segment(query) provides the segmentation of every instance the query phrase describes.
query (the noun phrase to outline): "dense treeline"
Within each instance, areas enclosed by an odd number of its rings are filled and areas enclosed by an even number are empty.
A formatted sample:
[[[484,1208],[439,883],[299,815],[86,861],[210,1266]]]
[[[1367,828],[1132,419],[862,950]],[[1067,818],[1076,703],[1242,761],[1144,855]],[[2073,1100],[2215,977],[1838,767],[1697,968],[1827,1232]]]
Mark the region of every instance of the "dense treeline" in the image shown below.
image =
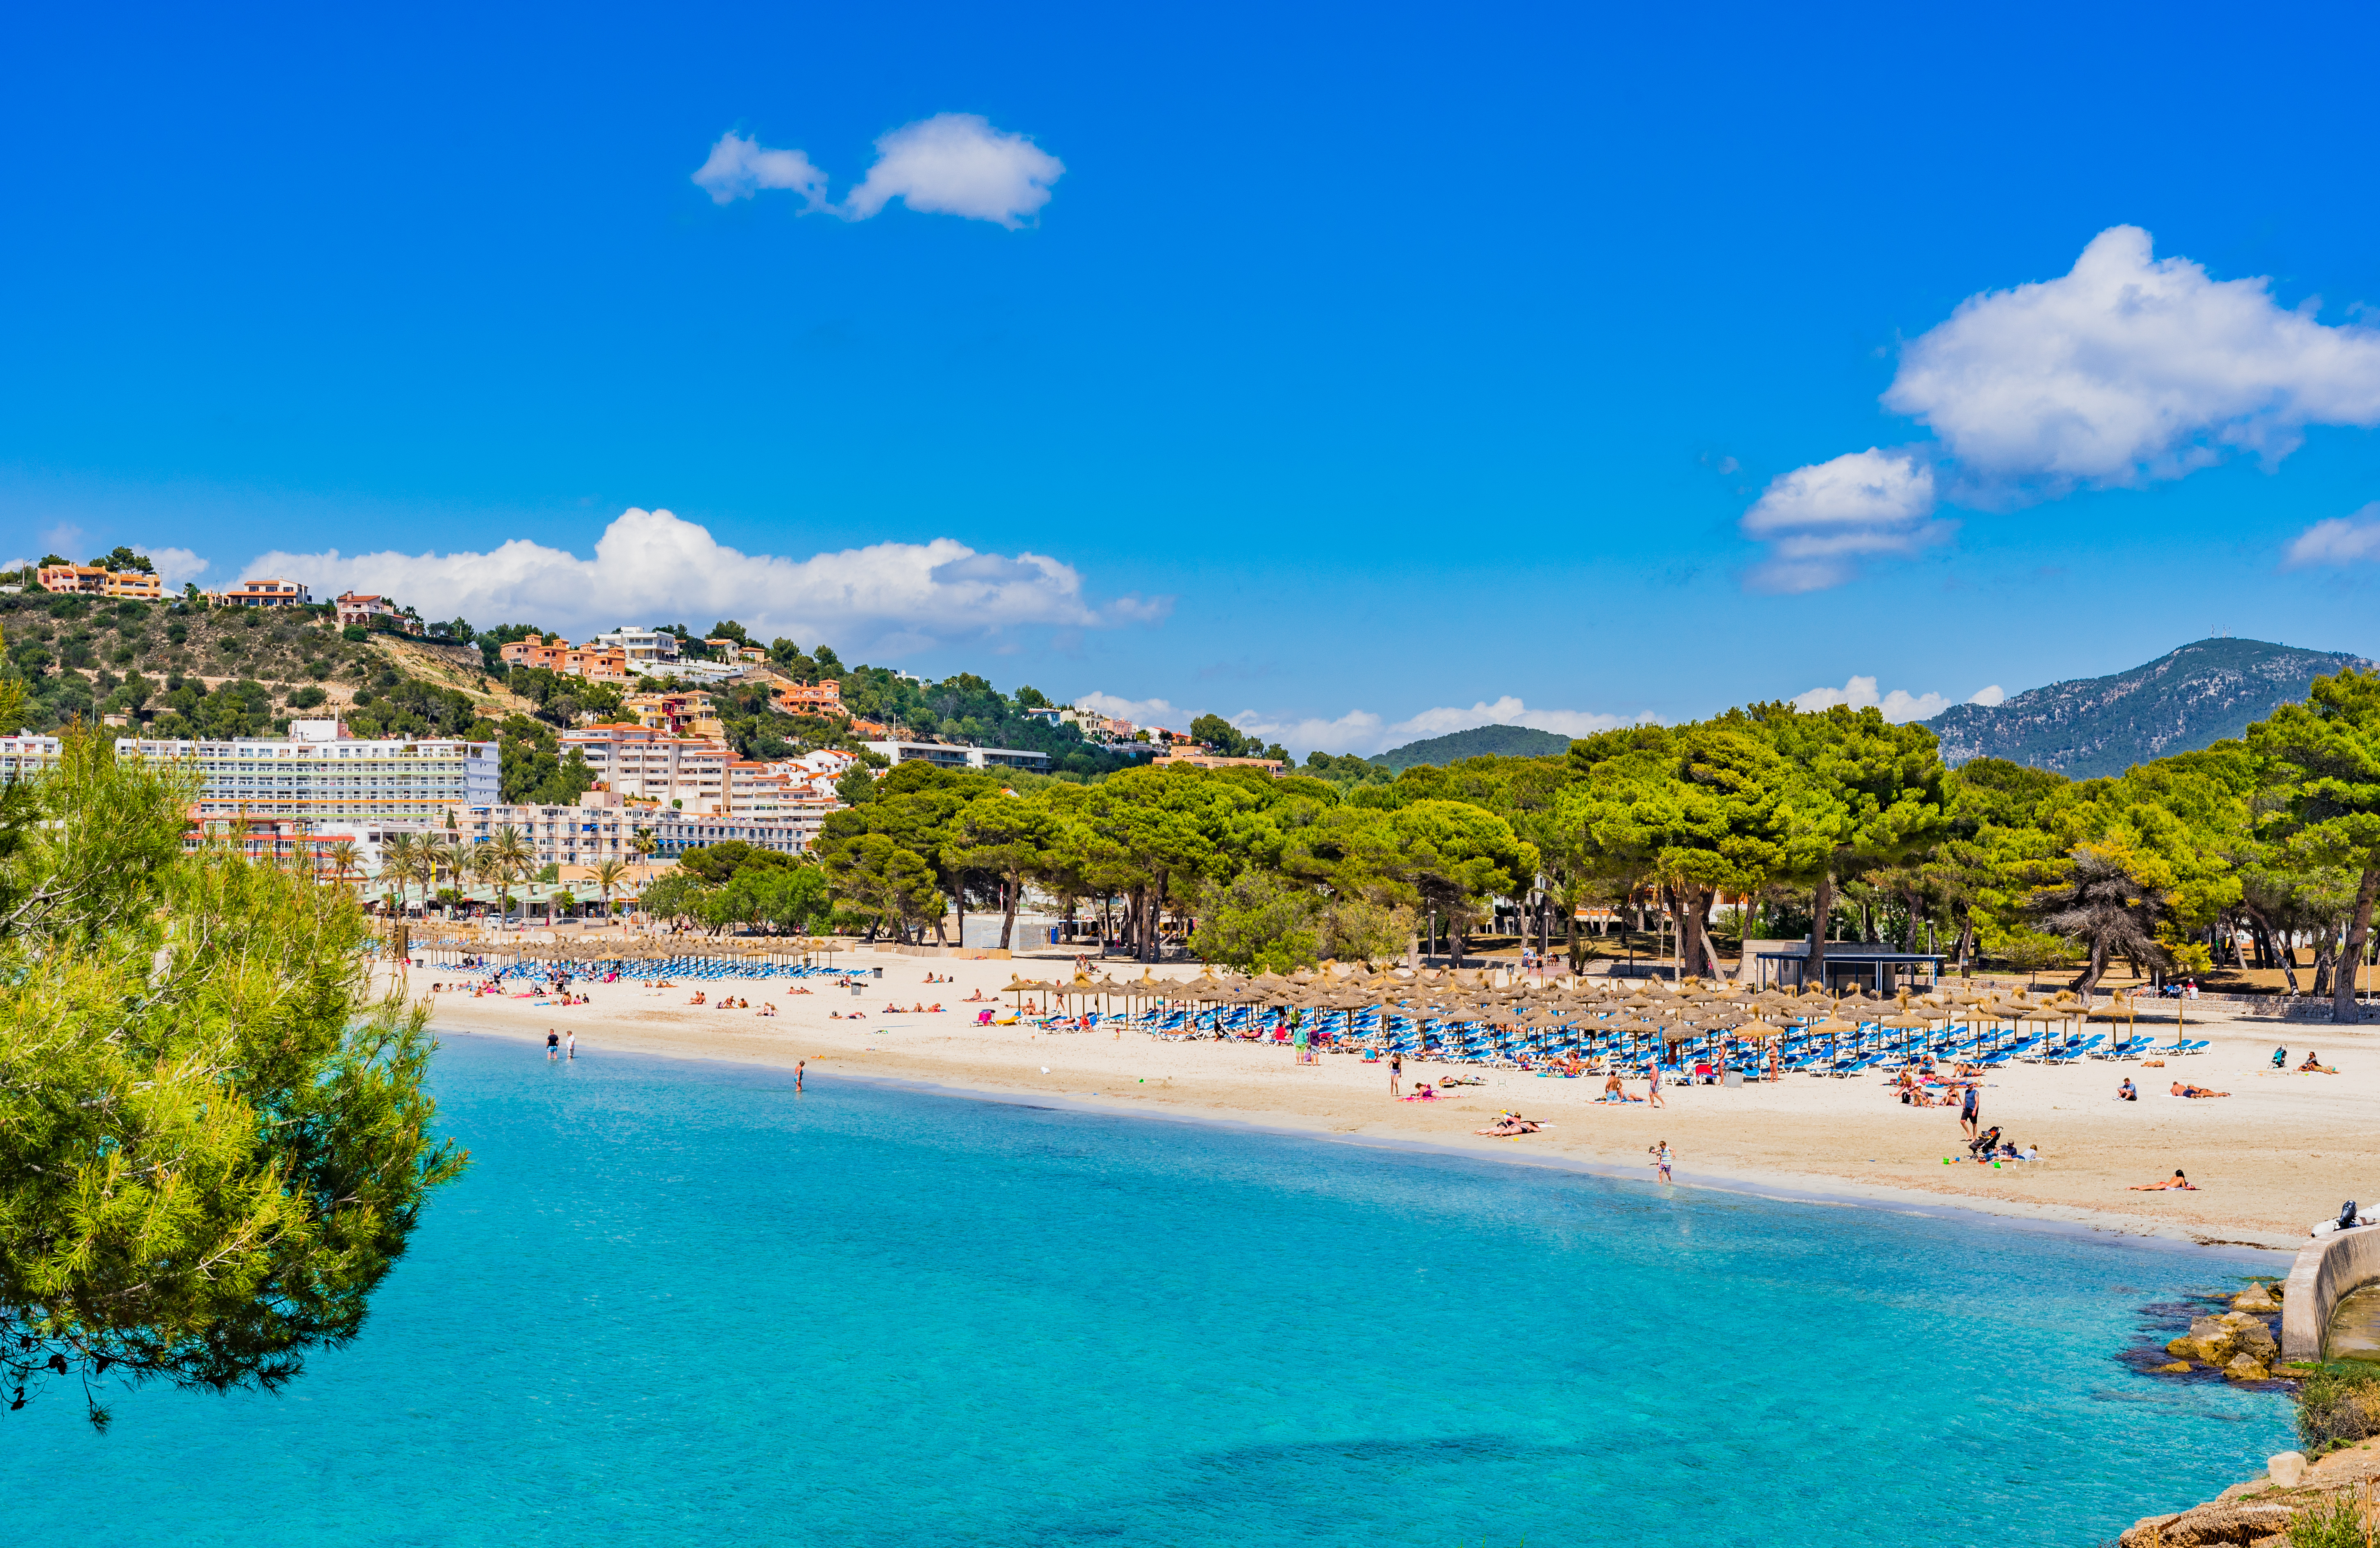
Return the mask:
[[[1810,714],[1780,703],[1755,705],[1685,726],[1628,728],[1580,739],[1561,757],[1480,757],[1382,779],[1328,761],[1311,774],[1271,780],[1256,770],[1134,769],[1087,785],[903,765],[848,792],[856,804],[828,817],[818,858],[844,906],[906,935],[941,934],[951,908],[1001,911],[1004,945],[1027,887],[1068,905],[1097,904],[1140,957],[1157,955],[1167,913],[1197,919],[1192,948],[1208,959],[1276,969],[1330,955],[1379,958],[1412,949],[1433,922],[1457,949],[1499,901],[1535,897],[1540,928],[1584,958],[1573,910],[1654,901],[1683,927],[1677,952],[1686,974],[1714,972],[1718,950],[1705,924],[1716,894],[1751,901],[1745,934],[1814,935],[1814,957],[1841,935],[1921,949],[1930,936],[1964,963],[1985,955],[2022,966],[2083,959],[2078,987],[2094,986],[2114,956],[2149,972],[2207,971],[2242,932],[2258,943],[2252,965],[2276,961],[2295,978],[2290,944],[2314,946],[2313,988],[2351,1015],[2352,963],[2365,960],[2380,863],[2380,676],[2352,672],[2316,681],[2308,704],[2286,706],[2245,738],[2085,781],[1985,758],[1946,769],[1929,731],[1842,707]]]

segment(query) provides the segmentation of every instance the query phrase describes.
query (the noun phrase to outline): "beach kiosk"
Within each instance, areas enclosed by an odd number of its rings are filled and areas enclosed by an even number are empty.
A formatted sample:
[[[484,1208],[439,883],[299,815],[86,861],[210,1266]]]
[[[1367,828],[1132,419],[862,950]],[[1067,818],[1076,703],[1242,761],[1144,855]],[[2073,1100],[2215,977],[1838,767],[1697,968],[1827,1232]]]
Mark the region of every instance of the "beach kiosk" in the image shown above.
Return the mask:
[[[1847,989],[1871,988],[1880,995],[1890,995],[1901,988],[1930,989],[1938,984],[1942,955],[1889,950],[1871,943],[1828,942],[1824,965],[1825,989],[1838,995]],[[1760,986],[1799,990],[1807,979],[1807,947],[1757,954]]]

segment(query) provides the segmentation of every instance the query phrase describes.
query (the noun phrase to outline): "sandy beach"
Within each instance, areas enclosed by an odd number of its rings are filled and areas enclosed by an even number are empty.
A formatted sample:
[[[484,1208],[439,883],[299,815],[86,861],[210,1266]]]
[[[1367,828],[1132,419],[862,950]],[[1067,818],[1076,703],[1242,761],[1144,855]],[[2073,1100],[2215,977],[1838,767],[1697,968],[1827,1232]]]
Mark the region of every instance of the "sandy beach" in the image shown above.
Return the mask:
[[[2346,1199],[2380,1200],[2380,1031],[2191,1012],[2191,1030],[2213,1047],[2159,1069],[2107,1061],[2051,1068],[2016,1064],[1986,1077],[1982,1120],[2044,1158],[1994,1168],[1967,1162],[1956,1109],[1905,1107],[1877,1076],[1665,1089],[1666,1108],[1597,1104],[1603,1082],[1408,1061],[1405,1085],[1453,1072],[1486,1080],[1428,1105],[1390,1099],[1386,1067],[1335,1054],[1301,1067],[1287,1048],[1204,1040],[1174,1044],[1135,1033],[1042,1033],[1028,1025],[976,1026],[969,994],[993,995],[1013,976],[1070,976],[1071,959],[963,961],[859,950],[835,964],[884,971],[856,998],[820,980],[747,980],[652,990],[634,983],[580,986],[592,1003],[565,1008],[506,998],[437,993],[433,1022],[443,1036],[495,1035],[540,1045],[549,1028],[576,1034],[582,1058],[617,1051],[789,1067],[804,1059],[814,1082],[853,1075],[1193,1119],[1234,1121],[1357,1142],[1418,1143],[1519,1161],[1576,1166],[1650,1179],[1645,1147],[1667,1140],[1680,1185],[1920,1207],[1953,1206],[2200,1243],[2293,1250]],[[2269,1067],[2273,1047],[2315,1048],[2338,1075],[2277,1073]],[[1547,1122],[1544,1131],[1504,1142],[1473,1134],[1506,1108]],[[2168,1177],[2184,1167],[2198,1191],[2132,1192],[2128,1186]],[[687,1004],[698,987],[751,999],[751,1011]],[[2177,1077],[2234,1095],[2191,1102],[2165,1094]],[[424,997],[447,971],[433,965],[410,972],[408,991]],[[2143,1091],[2138,1103],[2114,1099],[2126,1075]],[[1138,977],[1136,965],[1111,962],[1117,977]],[[887,1010],[941,1002],[942,1013]]]

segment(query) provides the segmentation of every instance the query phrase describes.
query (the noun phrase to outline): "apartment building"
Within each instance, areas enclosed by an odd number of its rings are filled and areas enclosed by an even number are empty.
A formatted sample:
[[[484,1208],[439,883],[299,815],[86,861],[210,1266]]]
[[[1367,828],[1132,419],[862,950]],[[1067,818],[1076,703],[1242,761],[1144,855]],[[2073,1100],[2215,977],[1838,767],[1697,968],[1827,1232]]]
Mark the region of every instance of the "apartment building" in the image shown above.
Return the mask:
[[[722,813],[729,804],[728,766],[735,761],[734,751],[722,742],[675,736],[645,725],[609,724],[565,731],[559,738],[564,757],[577,750],[608,792],[626,798],[658,802],[664,809],[674,804],[688,812]]]
[[[625,707],[637,718],[639,725],[674,736],[723,739],[727,733],[711,695],[698,691],[629,695],[624,702]]]
[[[978,747],[947,744],[883,740],[868,742],[862,744],[896,764],[907,761],[926,761],[941,767],[978,768],[1015,768],[1045,772],[1050,761],[1048,754],[1027,750]]]
[[[422,635],[424,627],[420,620],[400,609],[389,599],[377,595],[348,592],[336,597],[334,603],[340,625],[370,627],[376,619],[391,629],[416,636]]]
[[[789,714],[820,716],[843,716],[845,712],[841,696],[839,681],[829,679],[813,684],[795,683],[781,683],[773,690],[772,698],[779,708]]]
[[[193,813],[200,821],[289,817],[315,824],[433,818],[454,803],[492,803],[498,794],[499,744],[458,740],[354,740],[334,720],[294,721],[291,738],[209,741],[119,738],[117,756],[185,761],[203,778]],[[56,762],[61,745],[57,737],[0,737],[0,781],[37,771]]]
[[[164,593],[160,576],[142,571],[114,571],[101,565],[42,565],[36,572],[36,580],[43,590],[55,593],[80,594],[145,600],[161,600]]]
[[[250,607],[301,607],[312,605],[310,594],[306,586],[280,577],[244,580],[239,586],[203,593],[213,605]]]
[[[500,659],[509,667],[546,670],[560,674],[601,682],[627,683],[636,680],[625,649],[598,642],[575,647],[559,636],[530,636],[504,644],[499,650]]]
[[[624,626],[593,637],[589,645],[620,650],[629,670],[644,675],[664,676],[667,669],[677,661],[680,653],[678,636],[665,632],[636,626]]]

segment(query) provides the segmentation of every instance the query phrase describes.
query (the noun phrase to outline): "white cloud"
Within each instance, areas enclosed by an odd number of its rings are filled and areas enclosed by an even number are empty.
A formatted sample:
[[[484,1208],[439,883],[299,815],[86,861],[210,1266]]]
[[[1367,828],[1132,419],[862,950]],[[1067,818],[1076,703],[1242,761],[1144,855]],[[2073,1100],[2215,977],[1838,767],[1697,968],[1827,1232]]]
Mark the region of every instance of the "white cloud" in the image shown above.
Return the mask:
[[[185,548],[134,545],[137,551],[146,554],[152,561],[166,590],[178,590],[184,584],[194,581],[212,568],[211,562]]]
[[[1050,186],[1065,171],[1063,164],[1022,135],[998,131],[980,115],[946,113],[898,128],[877,140],[879,158],[843,206],[851,220],[870,219],[892,199],[901,199],[913,210],[991,221],[1014,230],[1041,209],[1050,197]]]
[[[1747,535],[1772,542],[1771,555],[1746,576],[1755,589],[1788,592],[1821,589],[1851,578],[1856,555],[1906,552],[1949,534],[1949,523],[1922,524],[1943,481],[1927,463],[1943,459],[1955,495],[1988,505],[2176,478],[2245,450],[2274,465],[2295,449],[2311,425],[2380,426],[2380,328],[2319,323],[2311,302],[2295,311],[2277,305],[2265,277],[2216,281],[2187,258],[2155,259],[2149,233],[2125,224],[2098,234],[2065,276],[1971,296],[1948,320],[1907,344],[1883,405],[1929,427],[1939,448],[1857,454],[1791,472],[1774,481],[1743,519]],[[2292,563],[2332,562],[2331,549],[2359,541],[2348,522],[2321,523],[2292,546]]]
[[[1926,424],[1970,474],[2037,485],[2052,493],[2075,485],[2128,486],[2181,476],[2239,449],[2276,461],[2296,448],[2309,424],[2380,425],[2380,330],[2354,325],[2325,327],[2308,309],[2286,310],[2270,296],[2267,278],[2213,281],[2201,265],[2183,258],[2153,259],[2151,235],[2136,226],[2116,226],[2094,238],[2067,276],[1971,297],[1947,320],[1908,345],[1884,405]]]
[[[2285,556],[2285,567],[2293,568],[2319,565],[2341,565],[2362,560],[2380,559],[2380,501],[2361,508],[2350,517],[2327,519],[2313,525],[2289,544]]]
[[[1997,683],[1980,689],[1969,698],[1968,703],[1986,707],[1996,707],[2003,703],[2007,696],[2003,688]]]
[[[707,190],[716,204],[723,205],[739,199],[751,198],[760,189],[785,189],[801,194],[807,213],[825,208],[827,178],[800,150],[775,150],[760,147],[756,139],[742,137],[729,130],[714,144],[704,164],[692,175],[692,181]]]
[[[765,189],[789,189],[802,196],[805,213],[827,212],[851,221],[869,220],[897,198],[920,213],[948,213],[1018,228],[1048,203],[1051,186],[1065,170],[1063,163],[1034,144],[1028,136],[997,130],[980,115],[944,113],[897,128],[876,140],[878,156],[864,178],[840,205],[827,201],[828,177],[799,150],[771,150],[732,131],[723,134],[691,178],[721,206]]]
[[[663,510],[629,509],[608,525],[589,559],[516,538],[485,553],[266,553],[245,573],[291,575],[322,595],[351,588],[389,595],[431,617],[465,616],[477,623],[531,623],[577,635],[630,623],[684,622],[697,628],[732,617],[757,634],[885,654],[1017,625],[1100,626],[1165,617],[1172,599],[1128,597],[1099,605],[1086,599],[1079,572],[1056,559],[1033,553],[988,554],[946,537],[922,544],[889,542],[798,559],[744,553],[716,542],[707,529]]]
[[[1789,594],[1824,588],[1851,578],[1862,555],[1909,553],[1949,536],[1949,524],[1928,521],[1937,501],[1933,468],[1910,453],[1873,448],[1788,472],[1773,480],[1742,520],[1742,530],[1769,543],[1769,556],[1747,577],[1755,589]]]
[[[1138,726],[1161,726],[1168,729],[1185,730],[1196,712],[1183,709],[1161,698],[1134,700],[1097,691],[1076,695],[1074,705],[1111,718],[1120,718]]]
[[[1913,695],[1900,688],[1879,696],[1877,678],[1853,675],[1842,688],[1816,687],[1795,696],[1791,703],[1802,711],[1816,711],[1841,705],[1855,708],[1880,707],[1887,721],[1898,723],[1931,718],[1949,707],[1951,701],[1937,692]]]
[[[9,560],[0,566],[0,570],[18,571],[35,566],[35,561],[22,557]]]
[[[1281,744],[1295,755],[1312,750],[1368,755],[1415,741],[1491,724],[1519,725],[1574,737],[1631,723],[1627,718],[1605,713],[1561,709],[1530,709],[1519,696],[1504,695],[1494,701],[1481,701],[1467,708],[1437,706],[1393,723],[1368,710],[1353,710],[1334,720],[1317,717],[1284,719],[1248,709],[1228,718],[1240,731]]]

